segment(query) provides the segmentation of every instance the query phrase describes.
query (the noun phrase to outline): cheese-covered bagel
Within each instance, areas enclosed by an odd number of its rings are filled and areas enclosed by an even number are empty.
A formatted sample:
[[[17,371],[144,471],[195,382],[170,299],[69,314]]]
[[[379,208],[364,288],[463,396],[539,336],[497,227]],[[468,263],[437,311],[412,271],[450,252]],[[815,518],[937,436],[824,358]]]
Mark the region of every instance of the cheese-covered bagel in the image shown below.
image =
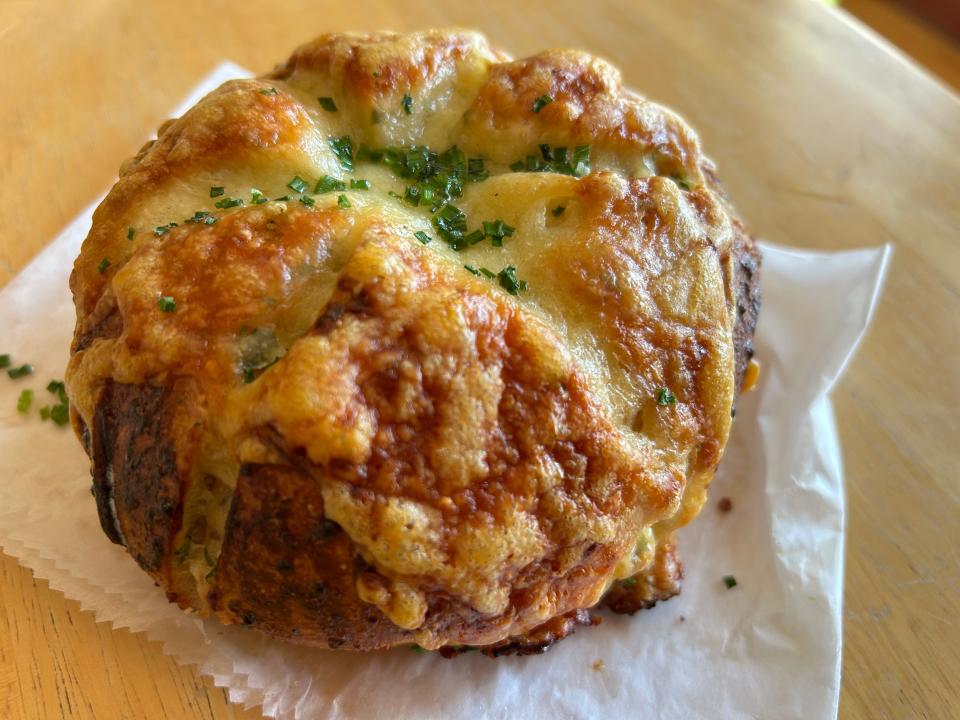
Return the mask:
[[[624,89],[613,66],[579,51],[552,51],[515,62],[470,32],[432,31],[412,34],[331,34],[310,42],[266,77],[227,82],[175,121],[121,168],[119,180],[99,208],[70,279],[78,318],[67,379],[76,429],[91,459],[94,490],[102,526],[183,607],[306,644],[368,650],[409,642],[428,648],[540,649],[567,632],[606,596],[611,607],[630,612],[676,593],[681,572],[672,533],[698,514],[727,440],[758,310],[757,250],[723,195],[694,132],[675,114]]]

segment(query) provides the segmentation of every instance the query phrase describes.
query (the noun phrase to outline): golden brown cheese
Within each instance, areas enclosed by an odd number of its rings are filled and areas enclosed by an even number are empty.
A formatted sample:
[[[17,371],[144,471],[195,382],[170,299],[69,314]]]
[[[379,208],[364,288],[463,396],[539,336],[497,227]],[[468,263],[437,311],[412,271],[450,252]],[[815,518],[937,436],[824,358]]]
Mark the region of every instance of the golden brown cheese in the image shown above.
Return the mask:
[[[251,525],[261,504],[285,519],[289,497],[309,497],[307,516],[337,524],[337,572],[354,578],[336,603],[373,605],[400,630],[367,637],[361,628],[302,630],[271,614],[267,631],[321,644],[375,647],[413,639],[428,647],[469,642],[487,644],[524,634],[554,617],[595,604],[614,581],[652,568],[659,547],[670,547],[671,532],[697,515],[728,437],[734,396],[734,242],[741,232],[691,129],[675,114],[623,90],[616,69],[583,53],[560,50],[513,62],[474,33],[432,31],[407,35],[327,35],[301,48],[270,76],[226,83],[179,119],[162,126],[158,139],[122,168],[120,180],[97,211],[70,281],[79,315],[68,379],[78,427],[92,450],[99,491],[112,501],[123,462],[103,457],[111,472],[98,471],[97,444],[121,442],[107,424],[124,422],[121,410],[103,410],[107,397],[132,407],[125,387],[176,387],[172,427],[181,428],[166,493],[176,492],[174,519],[138,544],[162,549],[163,562],[141,562],[180,603],[234,622],[258,615],[242,569],[284,550],[257,550],[264,541]],[[356,149],[424,145],[439,152],[453,145],[484,161],[490,178],[466,183],[456,203],[472,228],[499,219],[515,229],[499,248],[488,240],[456,251],[439,238],[429,208],[401,201],[407,181],[381,164],[354,158],[352,172],[345,169],[330,140],[347,136]],[[538,145],[591,147],[590,173],[583,176],[508,170],[510,163],[541,152]],[[514,268],[527,287],[517,295],[465,268]],[[308,560],[268,560],[305,574],[289,593],[308,593],[307,576],[332,572]],[[279,521],[293,544],[312,536],[299,517]],[[324,175],[344,180],[345,190],[313,192]],[[127,524],[125,507],[114,508],[119,529]],[[348,187],[358,177],[370,181],[369,190]],[[338,110],[325,109],[317,98],[332,97]],[[244,204],[218,208],[215,203],[235,198]]]

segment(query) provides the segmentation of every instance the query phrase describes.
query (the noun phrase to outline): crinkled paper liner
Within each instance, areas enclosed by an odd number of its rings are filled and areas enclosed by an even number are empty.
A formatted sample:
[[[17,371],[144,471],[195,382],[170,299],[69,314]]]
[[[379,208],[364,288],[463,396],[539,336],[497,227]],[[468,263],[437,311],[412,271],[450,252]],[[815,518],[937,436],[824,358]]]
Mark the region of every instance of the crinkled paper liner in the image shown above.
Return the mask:
[[[15,412],[19,390],[34,388],[37,405],[45,404],[46,381],[62,376],[75,317],[66,279],[90,223],[93,206],[83,213],[0,293],[0,325],[6,329],[2,351],[37,367],[33,377],[0,383],[0,545],[40,578],[113,626],[147,634],[181,664],[195,664],[243,706],[263,705],[264,715],[277,718],[496,718],[521,717],[798,718],[836,717],[840,678],[844,505],[841,453],[828,394],[869,323],[890,255],[890,247],[838,253],[812,253],[765,245],[762,308],[755,344],[763,367],[759,387],[741,400],[731,440],[703,514],[679,535],[687,575],[681,596],[631,617],[606,614],[600,626],[579,631],[543,656],[491,659],[471,653],[452,661],[403,649],[367,654],[306,649],[266,638],[257,632],[198,618],[176,609],[122,549],[110,543],[99,528],[86,458],[70,431]],[[224,63],[200,83],[185,107],[227,78],[247,75],[241,68]],[[715,506],[719,497],[730,497],[734,509],[722,514]],[[735,575],[737,586],[727,590],[721,579]]]

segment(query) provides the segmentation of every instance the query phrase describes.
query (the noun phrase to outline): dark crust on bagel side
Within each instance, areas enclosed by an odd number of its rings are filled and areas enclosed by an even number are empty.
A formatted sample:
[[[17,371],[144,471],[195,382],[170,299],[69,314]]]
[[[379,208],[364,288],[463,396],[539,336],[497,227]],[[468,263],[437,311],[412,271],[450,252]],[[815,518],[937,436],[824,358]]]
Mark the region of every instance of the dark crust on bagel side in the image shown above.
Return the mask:
[[[112,542],[124,544],[143,569],[152,574],[160,572],[174,534],[179,530],[182,481],[177,469],[176,450],[169,432],[173,390],[168,387],[149,385],[124,385],[110,381],[106,385],[99,401],[91,435],[93,488],[102,527]]]

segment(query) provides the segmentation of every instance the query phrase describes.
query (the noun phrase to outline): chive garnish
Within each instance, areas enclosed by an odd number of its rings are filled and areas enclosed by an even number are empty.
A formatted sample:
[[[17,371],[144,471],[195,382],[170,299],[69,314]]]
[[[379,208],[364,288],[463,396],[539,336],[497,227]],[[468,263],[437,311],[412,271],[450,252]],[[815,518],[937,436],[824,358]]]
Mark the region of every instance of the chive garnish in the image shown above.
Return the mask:
[[[98,272],[102,275],[105,271],[111,264],[110,260],[105,256],[100,262],[98,266]]]
[[[164,225],[156,227],[154,231],[155,236],[159,237],[164,235],[174,228],[179,226],[176,222],[171,222],[171,223]]]
[[[727,589],[731,589],[737,585],[737,581],[735,577],[731,575],[727,575],[722,578],[723,582]]]
[[[497,274],[497,276],[500,286],[509,293],[516,296],[527,289],[527,283],[523,280],[519,280],[516,276],[516,268],[513,266],[508,266]]]
[[[11,364],[11,356],[8,354],[0,354],[0,369],[9,367]]]
[[[329,175],[324,175],[318,182],[314,190],[315,193],[325,193],[336,190],[343,190],[347,188],[344,182]]]
[[[668,405],[675,404],[676,400],[676,396],[666,387],[657,389],[656,396],[657,403],[661,405]]]
[[[473,245],[480,242],[485,239],[486,235],[482,230],[476,229],[463,237],[463,243],[467,245]]]
[[[476,182],[481,181],[489,177],[489,173],[485,169],[485,162],[483,158],[470,158],[468,161],[468,176],[470,180]]]
[[[318,97],[318,100],[322,108],[328,112],[337,112],[338,109],[335,102],[333,98],[328,96]]]
[[[260,90],[261,95],[276,95],[278,91],[275,87],[265,88]]]
[[[328,144],[338,158],[341,166],[346,170],[353,171],[353,157],[352,142],[349,134],[341,137],[337,138],[332,137],[328,139]]]
[[[302,193],[308,186],[307,182],[298,175],[295,175],[293,179],[287,183],[287,187],[298,193]]]
[[[250,188],[251,199],[251,203],[255,205],[262,204],[268,202],[268,200],[260,190],[256,188]]]
[[[49,417],[57,426],[63,426],[69,423],[69,405],[65,404],[58,404],[60,405],[55,405],[50,408]]]
[[[533,104],[532,108],[534,113],[539,113],[542,109],[542,108],[551,103],[555,101],[549,94],[545,94],[536,98]]]
[[[209,196],[212,198],[218,197],[223,195],[225,191],[225,187],[221,186],[210,186]]]
[[[200,223],[208,225],[214,224],[218,221],[216,217],[205,211],[196,211],[191,218],[187,218],[184,222],[193,224]]]
[[[315,204],[315,199],[307,195],[302,195],[299,199],[300,202],[307,207],[313,207]]]
[[[215,202],[215,207],[221,209],[226,209],[243,205],[244,201],[239,198],[226,197],[216,203]]]
[[[30,375],[35,371],[31,364],[24,364],[18,367],[8,369],[7,372],[8,376],[12,379],[18,379]]]
[[[490,237],[493,247],[501,247],[503,243],[503,238],[513,236],[515,228],[506,224],[500,219],[493,221],[483,221],[483,231],[486,237]]]
[[[135,234],[135,229],[132,227],[128,227],[127,232],[127,236],[126,236],[128,240],[132,240]]]
[[[408,115],[412,114],[412,97],[408,94],[404,94],[401,102],[404,112]]]
[[[451,204],[446,204],[434,215],[433,223],[440,236],[456,250],[463,249],[463,233],[467,230],[465,214],[458,208]]]
[[[30,409],[33,399],[34,394],[33,390],[28,389],[24,389],[19,394],[16,407],[18,412],[25,415]]]
[[[566,207],[562,205],[559,205],[552,209],[552,214],[554,217],[558,217],[564,213]]]
[[[369,190],[371,186],[369,181],[365,179],[350,179],[350,188],[353,189],[365,190]]]
[[[158,300],[158,306],[161,311],[167,313],[173,313],[176,309],[176,302],[172,296],[161,296]]]
[[[48,384],[46,389],[52,394],[56,395],[60,399],[61,403],[68,403],[68,398],[66,392],[65,384],[63,381],[51,380]]]
[[[346,195],[340,194],[337,200],[339,208],[350,208],[351,204],[349,200]]]
[[[479,270],[470,265],[466,264],[463,267],[467,270],[472,274],[476,276],[480,276],[481,274]]]
[[[426,232],[422,231],[418,231],[413,234],[422,244],[426,244],[430,243],[432,239]]]
[[[552,147],[547,144],[539,144],[539,156],[534,154],[527,155],[524,160],[518,160],[509,166],[515,172],[525,171],[536,172],[552,172],[580,177],[590,172],[590,145],[575,146],[571,157],[568,158],[567,148],[562,146]]]

